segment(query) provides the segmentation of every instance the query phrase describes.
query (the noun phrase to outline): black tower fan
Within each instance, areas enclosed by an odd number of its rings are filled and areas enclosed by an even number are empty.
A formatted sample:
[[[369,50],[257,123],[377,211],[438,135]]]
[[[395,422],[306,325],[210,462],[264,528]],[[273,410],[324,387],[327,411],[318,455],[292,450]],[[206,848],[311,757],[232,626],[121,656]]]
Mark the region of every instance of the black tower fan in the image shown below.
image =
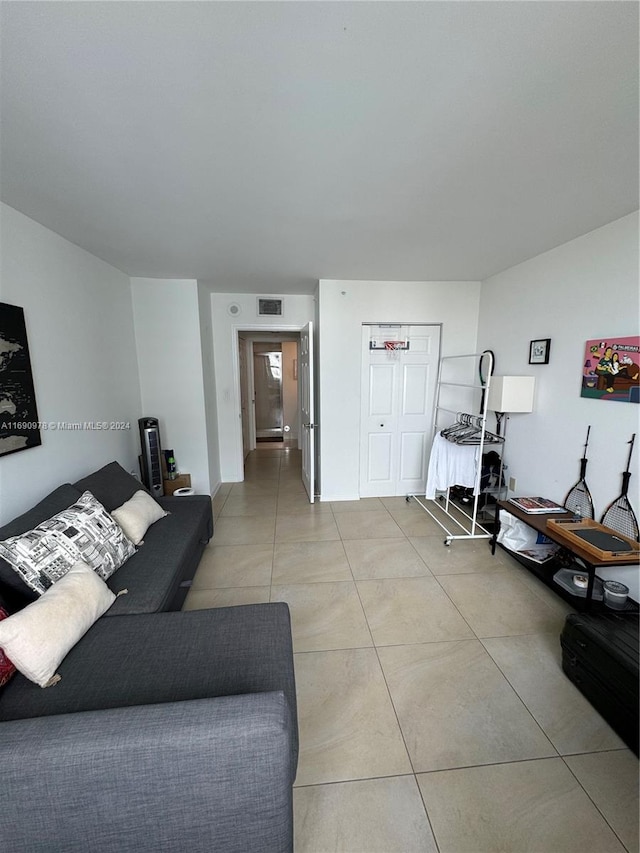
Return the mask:
[[[161,446],[158,419],[150,417],[138,419],[141,447],[141,470],[143,483],[149,490],[154,497],[163,496],[163,480],[161,464]]]

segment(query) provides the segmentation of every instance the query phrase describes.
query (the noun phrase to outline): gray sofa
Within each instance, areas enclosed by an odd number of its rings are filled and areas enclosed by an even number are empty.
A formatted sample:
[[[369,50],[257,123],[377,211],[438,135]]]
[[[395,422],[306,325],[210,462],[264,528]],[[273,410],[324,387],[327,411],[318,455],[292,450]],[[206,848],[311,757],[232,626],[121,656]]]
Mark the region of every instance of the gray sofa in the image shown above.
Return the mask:
[[[159,502],[171,513],[150,528],[139,551],[109,579],[112,590],[128,589],[67,655],[58,670],[63,679],[53,687],[42,689],[18,674],[0,691],[0,838],[11,852],[50,851],[222,851],[232,853],[291,851],[293,844],[292,791],[298,755],[297,716],[289,612],[286,604],[278,603],[185,612],[179,610],[213,526],[209,496],[162,498]],[[0,529],[0,540],[25,531],[74,502],[88,488],[110,511],[128,499],[141,484],[114,463],[75,484],[62,486],[26,514]],[[10,610],[24,606],[30,597],[10,568],[0,560],[0,598]]]

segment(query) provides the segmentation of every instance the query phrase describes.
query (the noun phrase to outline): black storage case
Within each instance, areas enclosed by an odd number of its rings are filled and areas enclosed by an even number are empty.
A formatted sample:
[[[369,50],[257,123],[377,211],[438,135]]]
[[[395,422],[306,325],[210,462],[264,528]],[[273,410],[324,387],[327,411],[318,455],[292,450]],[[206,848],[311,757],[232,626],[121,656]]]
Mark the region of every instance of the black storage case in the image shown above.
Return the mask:
[[[634,752],[638,755],[639,735],[639,643],[638,614],[618,614],[611,612],[603,612],[598,614],[572,613],[567,616],[561,638],[563,671]]]

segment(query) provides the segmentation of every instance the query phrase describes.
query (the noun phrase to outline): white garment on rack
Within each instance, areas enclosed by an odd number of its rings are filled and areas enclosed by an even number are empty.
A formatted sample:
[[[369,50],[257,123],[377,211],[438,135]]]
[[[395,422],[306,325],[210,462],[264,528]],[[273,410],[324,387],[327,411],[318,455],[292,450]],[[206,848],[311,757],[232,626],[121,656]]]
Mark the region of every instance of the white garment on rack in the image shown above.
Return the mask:
[[[476,480],[479,455],[479,445],[462,445],[449,441],[438,432],[434,438],[431,450],[426,484],[425,495],[426,499],[434,499],[436,491],[444,491],[451,486],[456,485],[472,488],[476,486]]]

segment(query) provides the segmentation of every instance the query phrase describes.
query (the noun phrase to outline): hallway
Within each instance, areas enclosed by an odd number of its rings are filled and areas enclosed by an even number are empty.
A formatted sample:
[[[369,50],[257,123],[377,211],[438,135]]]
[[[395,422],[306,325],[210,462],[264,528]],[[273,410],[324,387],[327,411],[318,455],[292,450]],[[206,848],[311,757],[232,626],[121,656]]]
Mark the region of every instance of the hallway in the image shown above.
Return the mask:
[[[300,451],[263,444],[246,458],[244,483],[224,485],[214,499],[215,535],[203,556],[184,610],[285,600],[291,609],[298,701],[300,756],[294,795],[296,853],[373,853],[527,851],[538,853],[632,853],[638,849],[638,760],[561,672],[559,636],[568,606],[502,551],[492,557],[486,542],[457,542],[445,549],[439,528],[415,503],[407,504],[403,497],[310,505],[302,485]]]

